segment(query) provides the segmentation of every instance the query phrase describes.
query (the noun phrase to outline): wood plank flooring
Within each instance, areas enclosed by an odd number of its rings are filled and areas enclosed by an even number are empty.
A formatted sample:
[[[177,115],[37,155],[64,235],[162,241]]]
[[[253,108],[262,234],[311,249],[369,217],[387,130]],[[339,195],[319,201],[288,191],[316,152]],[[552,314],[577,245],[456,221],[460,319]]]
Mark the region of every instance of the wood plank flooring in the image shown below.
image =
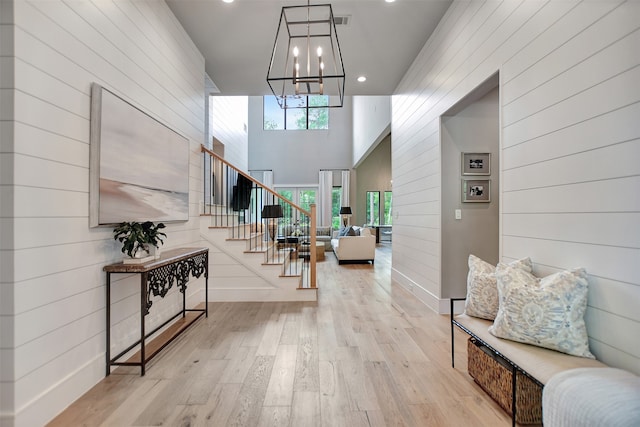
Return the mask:
[[[447,316],[437,315],[390,279],[391,251],[390,245],[378,245],[375,265],[353,264],[338,265],[334,254],[327,253],[326,260],[318,263],[319,301],[311,303],[210,303],[209,318],[200,320],[147,365],[147,375],[140,377],[138,368],[120,367],[74,403],[48,425],[53,426],[296,426],[356,427],[373,426],[509,426],[512,420],[473,381],[466,372],[466,335],[456,330],[456,369],[451,368],[450,347],[450,328]]]

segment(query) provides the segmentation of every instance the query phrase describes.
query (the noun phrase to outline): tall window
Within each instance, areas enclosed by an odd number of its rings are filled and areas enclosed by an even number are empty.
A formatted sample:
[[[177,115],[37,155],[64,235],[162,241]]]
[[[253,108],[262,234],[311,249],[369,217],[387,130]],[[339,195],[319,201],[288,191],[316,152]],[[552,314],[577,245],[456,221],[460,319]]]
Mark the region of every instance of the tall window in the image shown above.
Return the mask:
[[[392,191],[385,191],[384,194],[384,210],[383,225],[392,225],[393,218],[392,217]]]
[[[297,191],[299,192],[298,201],[298,205],[305,210],[310,211],[312,204],[316,204],[316,196],[317,190],[313,189],[301,189]]]
[[[366,215],[366,223],[372,226],[376,226],[380,225],[380,191],[366,191],[366,207],[365,211]]]
[[[331,225],[333,229],[339,229],[341,226],[341,220],[339,212],[340,212],[341,205],[342,187],[333,187],[332,192],[332,221]]]
[[[307,96],[307,108],[293,109],[281,109],[275,97],[276,96],[263,96],[263,130],[317,130],[328,129],[329,113],[329,108],[309,108],[320,105],[328,105],[328,96],[317,95]]]
[[[317,189],[313,188],[278,188],[277,193],[286,199],[301,207],[303,209],[310,211],[311,204],[316,204],[316,199]],[[283,209],[284,218],[290,218],[295,216],[291,210],[291,206],[284,204]]]

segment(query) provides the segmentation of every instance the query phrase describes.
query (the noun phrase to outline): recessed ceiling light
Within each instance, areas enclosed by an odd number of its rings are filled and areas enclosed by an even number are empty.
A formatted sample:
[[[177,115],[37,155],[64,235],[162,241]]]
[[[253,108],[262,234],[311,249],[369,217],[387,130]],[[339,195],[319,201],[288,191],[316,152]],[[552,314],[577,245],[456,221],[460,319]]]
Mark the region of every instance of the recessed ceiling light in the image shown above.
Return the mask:
[[[358,82],[364,82],[368,79],[364,76],[359,76],[357,79]]]
[[[235,0],[223,0],[223,2],[227,3],[231,3]]]
[[[392,3],[396,1],[394,0],[385,0],[385,2],[390,3]]]

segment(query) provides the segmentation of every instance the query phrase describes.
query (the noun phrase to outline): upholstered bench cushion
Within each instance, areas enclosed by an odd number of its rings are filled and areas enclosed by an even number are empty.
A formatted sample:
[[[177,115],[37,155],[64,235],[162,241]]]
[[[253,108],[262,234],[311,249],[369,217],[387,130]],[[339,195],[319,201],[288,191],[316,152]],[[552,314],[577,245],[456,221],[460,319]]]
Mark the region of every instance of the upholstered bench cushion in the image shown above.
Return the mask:
[[[547,383],[553,376],[563,371],[570,369],[588,367],[603,367],[607,366],[596,360],[574,356],[552,350],[499,338],[489,333],[488,329],[492,321],[476,318],[462,314],[455,317],[455,320],[483,341],[520,367],[543,384]]]
[[[598,426],[635,427],[640,426],[640,377],[626,371],[614,368],[579,368],[565,371],[556,375],[550,379],[543,389],[543,422],[545,426],[564,427],[593,427]]]

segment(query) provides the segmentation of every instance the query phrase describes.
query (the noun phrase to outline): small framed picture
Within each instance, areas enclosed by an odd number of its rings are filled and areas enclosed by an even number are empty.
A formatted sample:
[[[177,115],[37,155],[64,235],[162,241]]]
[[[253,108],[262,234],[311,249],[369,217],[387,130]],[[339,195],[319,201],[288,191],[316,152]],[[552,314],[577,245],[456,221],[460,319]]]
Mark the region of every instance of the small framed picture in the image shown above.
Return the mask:
[[[466,203],[471,202],[486,203],[490,202],[490,180],[479,180],[467,179],[462,181],[462,202]]]
[[[462,175],[490,175],[491,171],[491,153],[462,153]]]

